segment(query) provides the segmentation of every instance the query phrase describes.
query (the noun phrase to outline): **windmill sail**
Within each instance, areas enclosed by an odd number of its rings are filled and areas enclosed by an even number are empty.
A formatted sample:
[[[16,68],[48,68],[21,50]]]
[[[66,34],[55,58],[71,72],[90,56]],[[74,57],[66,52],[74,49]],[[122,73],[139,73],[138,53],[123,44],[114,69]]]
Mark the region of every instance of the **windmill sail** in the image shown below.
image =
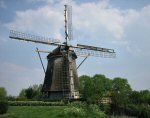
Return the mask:
[[[53,39],[45,37],[39,36],[37,36],[33,35],[20,32],[12,30],[10,32],[9,38],[20,40],[34,42],[35,43],[39,43],[51,45],[58,45],[56,44],[61,42],[60,41],[59,39]]]
[[[68,5],[67,6],[67,23],[68,35],[68,39],[71,40],[73,39],[72,26],[72,6]]]
[[[97,47],[85,45],[77,44],[77,47],[73,47],[75,52],[76,52],[77,55],[85,55],[98,57],[111,58],[115,58],[116,56],[116,54],[114,50],[112,49]]]
[[[74,48],[74,50],[76,54],[76,55],[81,56],[93,56],[98,57],[111,58],[115,58],[116,56],[115,51],[114,53],[110,52],[106,52],[93,50],[89,50],[80,48]]]

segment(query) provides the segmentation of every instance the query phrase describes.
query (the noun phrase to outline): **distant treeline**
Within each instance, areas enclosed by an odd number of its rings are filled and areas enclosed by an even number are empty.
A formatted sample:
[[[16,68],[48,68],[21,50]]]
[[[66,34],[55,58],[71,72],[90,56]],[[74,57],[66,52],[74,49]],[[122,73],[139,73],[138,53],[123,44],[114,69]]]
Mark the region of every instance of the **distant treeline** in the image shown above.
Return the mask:
[[[104,112],[109,115],[124,115],[133,116],[141,118],[149,118],[150,116],[150,92],[149,90],[145,90],[137,91],[133,90],[127,80],[128,79],[118,77],[113,79],[108,78],[104,76],[106,75],[97,74],[92,77],[85,75],[79,77],[80,82],[80,86],[79,90],[82,97],[86,102],[88,104],[97,104],[100,108]],[[41,90],[42,86],[43,85],[33,85],[26,89],[22,89],[20,92],[18,97],[8,96],[8,100],[11,101],[16,100],[20,101],[33,100],[38,101],[45,100],[42,96]],[[109,101],[103,102],[104,98],[108,100]],[[53,100],[53,101],[57,101],[55,100],[57,99]]]

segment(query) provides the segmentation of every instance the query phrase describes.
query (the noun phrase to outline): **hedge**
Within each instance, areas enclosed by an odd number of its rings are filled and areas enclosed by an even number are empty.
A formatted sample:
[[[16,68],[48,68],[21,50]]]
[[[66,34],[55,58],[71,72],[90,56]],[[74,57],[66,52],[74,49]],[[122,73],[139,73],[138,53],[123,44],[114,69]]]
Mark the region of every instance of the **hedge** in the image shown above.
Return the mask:
[[[66,105],[62,102],[51,102],[37,101],[8,101],[8,104],[11,106],[63,106]]]

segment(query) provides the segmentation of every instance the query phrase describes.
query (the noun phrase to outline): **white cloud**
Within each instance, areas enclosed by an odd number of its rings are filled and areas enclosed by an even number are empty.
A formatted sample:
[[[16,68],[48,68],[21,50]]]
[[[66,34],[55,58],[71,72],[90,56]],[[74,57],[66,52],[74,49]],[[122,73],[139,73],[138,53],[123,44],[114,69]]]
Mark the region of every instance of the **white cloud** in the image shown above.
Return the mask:
[[[124,10],[117,8],[113,7],[109,4],[109,0],[103,0],[105,1],[93,2],[89,2],[77,4],[75,1],[72,1],[73,11],[73,19],[74,35],[74,39],[82,39],[84,43],[86,39],[87,43],[88,42],[87,38],[90,39],[96,39],[102,42],[106,41],[111,43],[113,42],[118,43],[127,47],[127,51],[134,50],[138,50],[135,52],[139,53],[144,50],[146,51],[149,49],[148,44],[149,44],[149,40],[147,38],[150,34],[150,33],[147,32],[150,30],[149,20],[150,22],[150,6],[146,6],[142,9],[138,11],[134,9]],[[62,1],[58,0],[54,2],[54,0],[44,0],[48,3],[52,3],[36,9],[31,9],[24,11],[17,11],[15,17],[13,21],[4,25],[12,29],[16,29],[21,31],[30,32],[36,32],[41,35],[45,35],[54,38],[64,39],[64,24],[63,9],[64,0]],[[142,38],[143,34],[146,38],[147,39],[143,39],[141,42],[140,36]],[[32,1],[33,2],[35,0],[29,0],[30,2]],[[146,32],[146,37],[145,35]],[[145,45],[146,42],[146,47]]]
[[[125,33],[126,37],[124,38],[128,41],[127,46],[127,50],[131,53],[135,55],[142,56],[150,56],[150,51],[149,53],[150,46],[149,48],[150,41],[149,36],[150,38],[150,32],[149,34],[150,28],[150,23],[149,25],[150,17],[150,6],[146,6],[140,11],[130,10],[128,16],[126,17],[127,25],[125,29]]]
[[[25,0],[30,3],[40,2],[44,2],[48,4],[54,4],[58,3],[67,4],[65,3],[70,4],[71,4],[72,0]]]
[[[15,20],[7,24],[4,25],[10,28],[8,29],[14,29],[26,32],[37,32],[38,34],[42,34],[53,38],[55,38],[53,37],[62,39],[61,30],[63,26],[63,14],[58,10],[54,10],[54,8],[52,7],[44,6],[44,7],[34,10],[30,9],[25,11],[17,11],[16,14]]]
[[[119,39],[123,37],[124,29],[124,17],[122,13],[119,9],[113,8],[107,3],[105,2],[101,2],[97,3],[86,3],[79,5],[74,5],[74,12],[75,26],[73,26],[79,30],[83,30],[87,32],[85,33],[89,33],[89,35],[93,35],[90,37],[94,37],[99,33],[103,33],[102,30],[106,30],[105,34],[107,32],[113,35],[115,39],[116,38]]]
[[[14,95],[18,95],[20,91],[22,88],[26,88],[30,86],[30,85],[37,84],[43,84],[44,78],[44,74],[42,70],[37,68],[32,69],[30,68],[26,68],[20,65],[17,65],[12,63],[8,63],[4,62],[6,63],[0,63],[0,86],[1,86],[5,87],[8,93],[9,94]]]
[[[105,33],[109,32],[114,38],[118,38],[118,39],[122,38],[124,31],[124,17],[121,12],[117,9],[116,8],[112,8],[108,3],[108,1],[103,1],[96,4],[97,3],[87,3],[77,4],[74,2],[72,2],[73,6],[73,21],[74,29],[78,31],[79,32],[85,32],[82,34],[89,34],[92,38],[97,33],[100,31],[100,33],[104,33],[102,31],[103,29],[107,31]],[[64,1],[62,2],[54,3],[53,0],[49,0],[47,1],[53,3],[42,7],[35,10],[29,9],[31,10],[21,11],[17,11],[16,14],[15,19],[11,22],[5,25],[8,27],[12,29],[16,29],[31,32],[40,32],[43,34],[51,34],[55,36],[57,38],[62,38],[62,36],[61,31],[62,31],[64,27],[63,6]]]

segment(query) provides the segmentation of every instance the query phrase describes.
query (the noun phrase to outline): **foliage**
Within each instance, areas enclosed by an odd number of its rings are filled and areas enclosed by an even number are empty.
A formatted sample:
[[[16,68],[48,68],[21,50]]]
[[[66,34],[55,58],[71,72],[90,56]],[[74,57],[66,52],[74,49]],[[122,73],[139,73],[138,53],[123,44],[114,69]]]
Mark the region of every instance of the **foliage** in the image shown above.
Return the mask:
[[[80,93],[84,93],[85,83],[87,80],[91,79],[89,76],[83,75],[79,77],[80,83],[80,90],[79,88],[80,92]]]
[[[80,77],[80,84],[81,88],[79,89],[82,91],[80,91],[82,94],[85,99],[86,97],[87,102],[90,103],[96,103],[105,96],[107,95],[107,94],[111,89],[111,80],[105,77],[104,75],[97,74],[92,77],[86,76],[85,75]]]
[[[111,110],[110,104],[101,104],[103,103],[99,104],[100,109],[106,113],[106,114],[110,114],[110,108]]]
[[[110,79],[105,77],[104,75],[97,74],[92,77],[87,76],[85,75],[80,77],[80,92],[86,100],[87,103],[90,104],[94,104],[92,103],[99,105],[100,109],[104,111],[105,113],[113,115],[125,115],[139,117],[148,118],[150,114],[150,91],[148,90],[136,91],[132,91],[131,87],[127,80],[128,79],[118,77],[113,79],[113,80]],[[100,101],[104,98],[107,97],[111,98],[112,103],[110,104],[105,104]]]
[[[103,112],[101,111],[97,105],[93,104],[91,104],[89,105],[84,102],[74,102],[69,105],[69,106],[64,109],[63,113],[65,118],[71,118],[69,117],[74,118],[83,118],[81,117],[85,118],[83,117],[88,118],[107,118],[107,115]]]
[[[5,89],[6,88],[0,87],[0,114],[3,114],[7,112],[8,108],[7,98],[6,97],[7,93]]]
[[[86,113],[84,109],[80,107],[71,106],[67,107],[63,110],[63,115],[62,113],[63,117],[68,118],[70,118],[70,116],[73,118],[75,117],[76,118],[86,117]]]
[[[25,94],[27,98],[28,99],[32,99],[36,94],[36,93],[30,86],[29,88],[25,90]]]
[[[139,100],[140,98],[141,103],[146,104],[150,104],[150,91],[148,90],[142,90],[141,92],[140,90],[140,95]]]
[[[6,99],[7,93],[5,89],[6,88],[0,87],[0,100]]]
[[[9,95],[8,97],[7,95],[7,100],[10,101],[16,101],[16,99],[17,97]]]
[[[121,78],[114,78],[112,82],[112,103],[111,108],[113,109],[111,109],[113,113],[121,114],[125,112],[120,108],[123,108],[128,104],[129,100],[129,95],[131,94],[132,90],[129,84],[128,83],[127,79]]]
[[[129,97],[130,97],[130,104],[136,104],[140,105],[145,104],[145,105],[150,104],[150,91],[148,90],[144,90],[140,91],[132,91]]]
[[[113,79],[110,79],[101,74],[97,74],[92,77],[91,77],[84,75],[79,78],[80,82],[80,94],[81,92],[83,99],[81,100],[86,100],[86,103],[82,102],[74,102],[68,105],[68,107],[64,107],[62,111],[57,114],[57,117],[66,117],[66,118],[71,116],[74,117],[86,117],[88,118],[93,117],[97,118],[98,117],[108,117],[104,114],[106,113],[110,115],[116,115],[116,116],[120,115],[127,116],[125,115],[136,117],[141,117],[146,118],[150,117],[150,91],[148,90],[136,91],[132,91],[132,90],[129,83],[128,83],[127,79],[118,77]],[[43,102],[38,100],[51,101],[51,99],[44,99],[43,100],[41,91],[42,85],[33,85],[26,89],[22,89],[22,90],[19,95],[19,96],[16,100],[25,100],[24,102],[22,101],[17,101],[19,102],[13,101],[9,101],[9,104],[13,106],[54,106],[52,105],[59,106],[64,105],[63,103],[55,102]],[[102,102],[104,98],[108,98],[111,99],[110,103],[104,103]],[[10,100],[14,100],[14,97],[9,96],[8,99]],[[3,96],[6,96],[6,93],[0,91],[0,94],[3,94]],[[33,101],[28,101],[31,100]],[[61,100],[56,100],[59,101]]]
[[[41,91],[42,87],[42,84],[38,85],[40,86],[36,85],[30,86],[30,87],[26,89],[22,89],[20,93],[19,94],[18,100],[25,100],[29,99],[36,100],[41,100],[42,99],[42,95]]]
[[[126,115],[140,118],[149,118],[150,116],[150,110],[149,106],[141,105],[137,105],[129,104],[125,107],[119,107],[120,110],[124,111],[124,115],[125,113]],[[120,112],[117,114],[118,115]]]
[[[50,102],[36,101],[10,101],[8,102],[10,106],[64,106],[64,103],[62,102]]]
[[[7,112],[8,108],[8,102],[6,101],[0,101],[0,114],[3,114]]]
[[[27,98],[26,93],[26,89],[22,89],[19,94],[18,98],[16,99],[21,100],[26,100]]]
[[[140,104],[141,102],[141,97],[140,92],[136,91],[132,91],[129,97],[131,105],[132,104]]]

